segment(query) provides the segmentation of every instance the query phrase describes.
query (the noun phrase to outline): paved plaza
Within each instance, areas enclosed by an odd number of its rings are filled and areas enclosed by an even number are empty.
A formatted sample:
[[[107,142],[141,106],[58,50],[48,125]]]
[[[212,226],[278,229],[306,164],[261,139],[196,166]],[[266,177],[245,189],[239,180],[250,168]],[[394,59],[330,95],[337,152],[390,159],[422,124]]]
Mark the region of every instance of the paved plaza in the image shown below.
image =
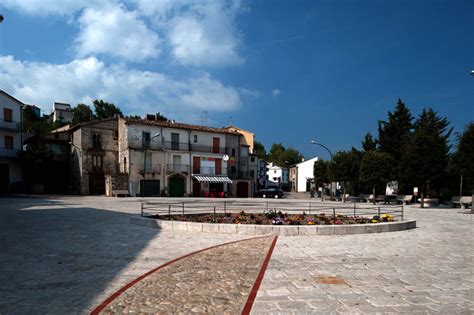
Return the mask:
[[[474,216],[461,209],[423,209],[408,206],[405,218],[417,220],[417,228],[413,230],[378,234],[279,237],[252,309],[253,314],[350,313],[405,313],[474,314]],[[138,277],[178,257],[212,246],[250,238],[247,236],[166,231],[129,224],[130,215],[140,213],[140,198],[72,197],[51,197],[0,198],[0,314],[60,314],[89,313],[115,292]],[[177,278],[168,276],[161,285],[172,282],[193,292],[195,297],[213,290],[211,286],[201,285],[191,276]],[[238,271],[243,280],[225,282],[237,292],[242,287],[249,288],[248,279],[255,280],[255,267],[252,272]],[[219,253],[223,270],[233,270],[239,260],[226,257],[232,250]],[[255,252],[253,257],[242,256],[242,264],[260,264],[266,249]],[[221,305],[231,304],[225,298],[228,287],[218,287]],[[198,264],[194,262],[196,276],[202,273]],[[161,279],[157,273],[150,283]],[[230,313],[240,307],[225,309]],[[201,262],[213,258],[202,256]]]

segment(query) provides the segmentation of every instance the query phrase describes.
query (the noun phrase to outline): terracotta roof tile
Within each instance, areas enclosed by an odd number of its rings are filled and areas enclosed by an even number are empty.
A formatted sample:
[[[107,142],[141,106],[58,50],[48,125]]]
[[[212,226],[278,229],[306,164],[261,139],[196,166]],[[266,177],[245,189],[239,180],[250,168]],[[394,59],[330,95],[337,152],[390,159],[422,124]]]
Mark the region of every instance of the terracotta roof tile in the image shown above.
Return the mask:
[[[138,124],[158,126],[181,129],[201,131],[219,133],[229,134],[236,135],[241,135],[240,133],[225,129],[226,128],[219,128],[204,126],[194,125],[174,122],[168,121],[158,121],[142,119],[125,119],[127,124]]]

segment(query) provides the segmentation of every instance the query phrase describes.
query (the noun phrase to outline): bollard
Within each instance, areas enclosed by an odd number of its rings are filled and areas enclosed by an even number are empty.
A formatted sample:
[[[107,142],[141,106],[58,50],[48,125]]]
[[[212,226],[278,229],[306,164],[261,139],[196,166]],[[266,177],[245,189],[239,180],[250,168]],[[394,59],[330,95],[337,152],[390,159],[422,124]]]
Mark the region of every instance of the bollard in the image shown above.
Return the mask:
[[[143,217],[143,203],[141,203],[141,217]]]
[[[310,201],[309,204],[309,214],[311,214],[312,206],[311,208],[312,205]]]
[[[378,207],[378,214],[379,220],[381,218],[381,214],[380,207]]]
[[[171,220],[171,203],[168,207],[168,220]]]
[[[333,216],[335,219],[336,215],[335,208],[333,208]]]
[[[356,203],[354,203],[354,217],[356,217]]]
[[[215,223],[216,220],[216,208],[214,205],[213,210],[213,217]]]
[[[182,206],[182,214],[185,215],[185,205],[183,201]]]
[[[224,213],[226,213],[226,201],[224,201]]]
[[[401,210],[401,221],[405,220],[404,219],[404,205],[402,205]]]

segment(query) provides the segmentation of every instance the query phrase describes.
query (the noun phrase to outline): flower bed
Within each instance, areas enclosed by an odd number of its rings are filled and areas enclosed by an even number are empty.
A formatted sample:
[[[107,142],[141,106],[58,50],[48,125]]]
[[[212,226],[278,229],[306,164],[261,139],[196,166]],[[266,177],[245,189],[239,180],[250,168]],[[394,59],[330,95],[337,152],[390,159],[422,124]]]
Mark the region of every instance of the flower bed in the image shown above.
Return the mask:
[[[253,213],[246,213],[243,211],[239,213],[198,214],[161,216],[156,217],[163,220],[182,221],[208,223],[239,224],[272,225],[332,225],[355,224],[369,224],[383,222],[389,222],[394,221],[393,215],[384,214],[380,217],[376,215],[372,217],[350,216],[336,214],[336,216],[323,214],[307,214],[304,212],[301,214],[290,214],[279,212],[272,210],[266,210],[263,214]]]

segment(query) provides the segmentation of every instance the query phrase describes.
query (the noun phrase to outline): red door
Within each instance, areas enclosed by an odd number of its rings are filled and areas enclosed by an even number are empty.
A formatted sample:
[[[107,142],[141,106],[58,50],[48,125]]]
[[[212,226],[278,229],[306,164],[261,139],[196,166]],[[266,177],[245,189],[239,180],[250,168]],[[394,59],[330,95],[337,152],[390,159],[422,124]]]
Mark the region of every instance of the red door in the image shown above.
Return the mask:
[[[246,182],[238,182],[237,185],[237,197],[241,197],[246,198],[248,197],[248,183]]]
[[[222,160],[217,158],[215,160],[215,174],[217,175],[221,175],[222,171]]]
[[[202,196],[200,195],[201,189],[201,185],[199,181],[194,178],[193,179],[193,195],[194,197],[198,197]]]
[[[219,153],[220,143],[220,138],[218,138],[214,137],[213,140],[213,151],[211,152],[215,153]]]
[[[199,174],[201,173],[200,168],[200,164],[201,158],[199,157],[193,157],[193,173],[195,174]]]

